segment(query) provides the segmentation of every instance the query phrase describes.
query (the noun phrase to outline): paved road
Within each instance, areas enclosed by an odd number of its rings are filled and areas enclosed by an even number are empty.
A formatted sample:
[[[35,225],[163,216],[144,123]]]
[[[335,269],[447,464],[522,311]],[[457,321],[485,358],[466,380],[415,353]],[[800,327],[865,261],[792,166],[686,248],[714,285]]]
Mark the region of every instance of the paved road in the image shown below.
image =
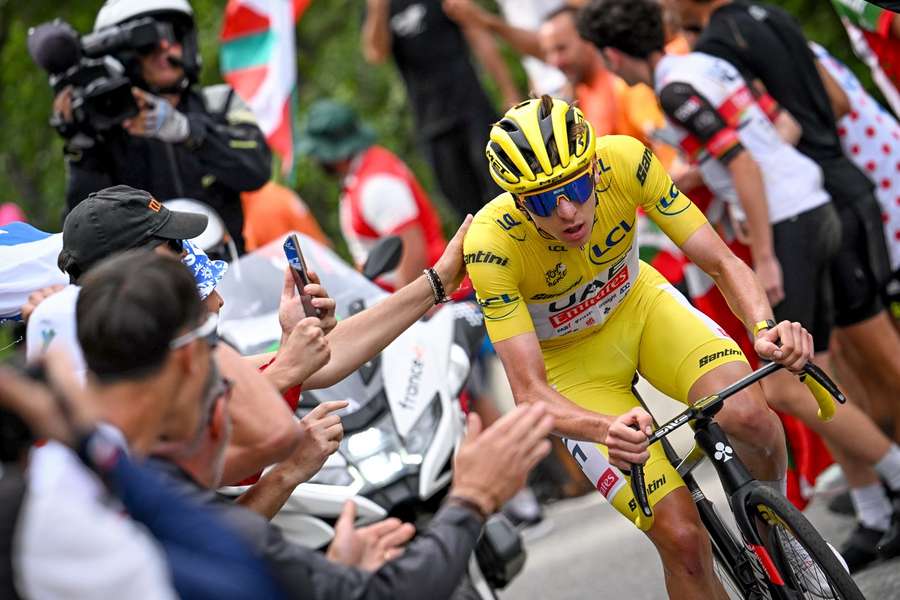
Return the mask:
[[[526,539],[528,558],[525,568],[518,578],[500,594],[502,600],[618,600],[624,598],[638,600],[662,600],[666,598],[660,562],[650,542],[641,535],[597,494],[553,504],[547,511],[548,520],[552,522],[552,529],[545,536],[532,540]],[[895,560],[857,575],[857,580],[866,597],[875,600],[900,599],[900,560]],[[830,514],[824,508],[824,501],[815,501],[807,510],[807,516],[826,538],[836,545],[847,536],[852,526],[851,519]],[[700,467],[698,480],[708,497],[719,506],[724,506],[724,497],[713,470],[707,463]],[[672,401],[659,399],[653,400],[653,412],[658,415],[675,414],[679,408]],[[688,448],[690,440],[686,432],[676,442],[676,449]]]

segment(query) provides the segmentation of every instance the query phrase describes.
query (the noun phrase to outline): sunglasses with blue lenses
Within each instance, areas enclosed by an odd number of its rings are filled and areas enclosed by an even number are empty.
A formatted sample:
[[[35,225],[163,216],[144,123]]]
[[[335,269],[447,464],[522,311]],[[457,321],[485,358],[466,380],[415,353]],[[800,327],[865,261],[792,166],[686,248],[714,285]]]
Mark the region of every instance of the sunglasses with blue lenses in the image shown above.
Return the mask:
[[[583,205],[591,196],[594,190],[594,175],[592,169],[581,176],[563,185],[553,189],[521,197],[526,208],[531,212],[540,217],[548,217],[552,215],[560,200],[563,199]]]

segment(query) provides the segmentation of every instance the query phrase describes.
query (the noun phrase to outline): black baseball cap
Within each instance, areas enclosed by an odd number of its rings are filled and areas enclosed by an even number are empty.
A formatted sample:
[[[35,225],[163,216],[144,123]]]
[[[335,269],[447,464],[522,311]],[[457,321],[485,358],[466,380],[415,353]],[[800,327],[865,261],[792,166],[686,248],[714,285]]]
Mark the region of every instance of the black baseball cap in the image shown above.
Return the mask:
[[[111,187],[92,193],[69,213],[63,225],[63,244],[58,261],[58,267],[75,279],[98,262],[115,253],[168,240],[181,240],[194,238],[205,230],[208,220],[206,215],[169,210],[148,192],[123,185]]]

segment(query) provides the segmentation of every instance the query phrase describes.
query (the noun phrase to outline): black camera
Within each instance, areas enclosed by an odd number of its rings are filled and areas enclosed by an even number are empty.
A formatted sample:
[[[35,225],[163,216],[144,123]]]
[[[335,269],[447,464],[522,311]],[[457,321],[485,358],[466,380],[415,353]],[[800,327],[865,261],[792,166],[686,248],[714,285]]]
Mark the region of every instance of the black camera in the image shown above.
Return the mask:
[[[81,131],[105,131],[138,114],[139,110],[131,92],[132,83],[118,57],[151,52],[163,40],[175,41],[175,35],[171,24],[145,17],[137,20],[114,26],[80,37],[72,26],[59,19],[39,25],[29,30],[28,47],[30,55],[37,64],[50,74],[50,84],[56,94],[68,86],[72,86],[72,123],[64,123],[57,119],[51,122],[65,137]]]

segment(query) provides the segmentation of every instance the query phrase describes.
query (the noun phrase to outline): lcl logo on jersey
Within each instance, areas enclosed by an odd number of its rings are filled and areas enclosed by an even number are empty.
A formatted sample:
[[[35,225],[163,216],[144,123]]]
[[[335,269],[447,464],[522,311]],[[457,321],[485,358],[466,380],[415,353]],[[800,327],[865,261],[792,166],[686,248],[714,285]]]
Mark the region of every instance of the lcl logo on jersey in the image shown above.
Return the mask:
[[[591,248],[589,258],[592,263],[596,265],[601,265],[609,263],[617,257],[606,256],[616,245],[624,240],[634,227],[634,222],[629,222],[622,220],[608,232],[603,243],[599,244],[594,244]]]
[[[686,197],[683,198],[684,202],[680,205],[676,205],[676,201],[680,198],[681,194],[676,185],[672,183],[666,196],[661,196],[656,205],[658,211],[662,214],[669,216],[673,216],[685,211],[690,207],[691,203]]]
[[[500,219],[496,219],[495,222],[512,238],[517,241],[525,241],[525,233],[521,231],[521,238],[513,233],[516,227],[522,226],[522,222],[517,220],[509,213],[505,213]]]

